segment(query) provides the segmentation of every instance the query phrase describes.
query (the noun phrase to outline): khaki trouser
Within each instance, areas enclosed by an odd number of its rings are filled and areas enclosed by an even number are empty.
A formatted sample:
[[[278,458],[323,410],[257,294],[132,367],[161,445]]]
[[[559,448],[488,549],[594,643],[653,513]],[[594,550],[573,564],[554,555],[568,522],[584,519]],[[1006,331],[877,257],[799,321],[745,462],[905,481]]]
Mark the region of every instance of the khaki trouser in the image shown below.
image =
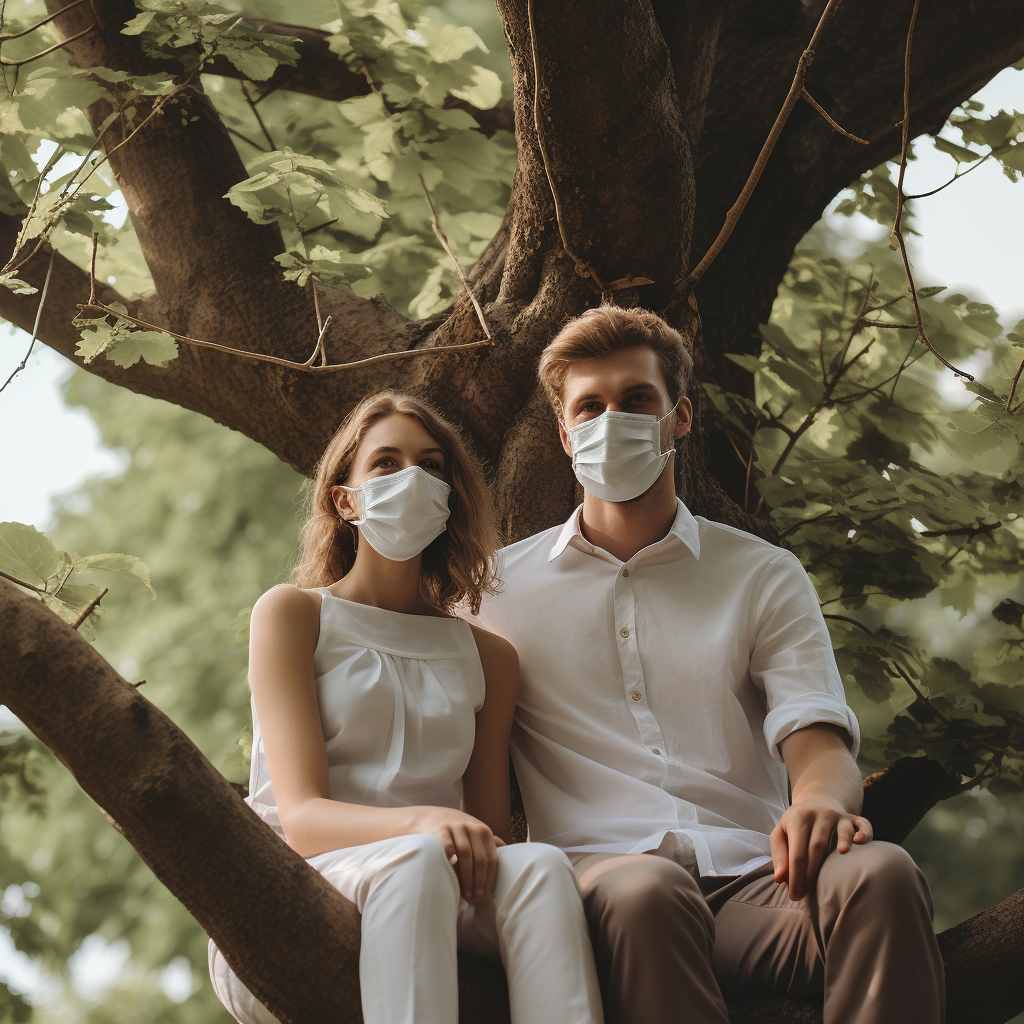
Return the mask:
[[[607,1024],[728,1024],[725,1000],[773,995],[824,995],[824,1024],[940,1024],[944,1019],[944,972],[932,925],[932,905],[927,885],[910,856],[897,845],[872,841],[845,854],[830,853],[822,865],[814,892],[797,903],[789,899],[788,885],[774,883],[770,864],[736,878],[697,878],[682,865],[689,862],[663,843],[661,850],[642,855],[570,854],[581,888],[602,984]]]

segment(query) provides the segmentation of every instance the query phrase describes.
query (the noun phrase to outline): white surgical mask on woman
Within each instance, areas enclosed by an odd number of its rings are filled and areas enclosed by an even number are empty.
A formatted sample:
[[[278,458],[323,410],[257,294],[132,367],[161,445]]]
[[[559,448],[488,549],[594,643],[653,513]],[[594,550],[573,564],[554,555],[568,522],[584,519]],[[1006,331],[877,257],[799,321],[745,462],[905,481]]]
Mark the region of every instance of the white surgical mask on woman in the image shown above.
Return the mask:
[[[349,521],[360,528],[361,535],[378,553],[393,561],[405,561],[418,555],[445,530],[450,513],[448,501],[451,490],[448,484],[416,465],[401,471],[365,480],[358,488],[344,488],[351,493],[359,492],[353,504],[361,518]]]
[[[573,470],[582,486],[597,497],[614,502],[628,501],[646,492],[659,477],[673,452],[673,447],[662,453],[661,424],[674,413],[674,409],[663,417],[609,410],[568,430],[573,459]]]

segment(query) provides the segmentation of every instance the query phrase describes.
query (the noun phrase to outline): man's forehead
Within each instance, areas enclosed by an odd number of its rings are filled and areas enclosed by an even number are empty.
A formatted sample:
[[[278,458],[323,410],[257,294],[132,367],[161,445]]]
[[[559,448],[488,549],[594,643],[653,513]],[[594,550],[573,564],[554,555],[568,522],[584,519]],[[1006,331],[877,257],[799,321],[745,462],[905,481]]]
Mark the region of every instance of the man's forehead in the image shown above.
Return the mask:
[[[567,399],[585,393],[621,392],[646,387],[663,388],[664,381],[658,357],[654,350],[646,346],[633,346],[593,358],[573,361],[570,365],[563,386],[563,396]]]

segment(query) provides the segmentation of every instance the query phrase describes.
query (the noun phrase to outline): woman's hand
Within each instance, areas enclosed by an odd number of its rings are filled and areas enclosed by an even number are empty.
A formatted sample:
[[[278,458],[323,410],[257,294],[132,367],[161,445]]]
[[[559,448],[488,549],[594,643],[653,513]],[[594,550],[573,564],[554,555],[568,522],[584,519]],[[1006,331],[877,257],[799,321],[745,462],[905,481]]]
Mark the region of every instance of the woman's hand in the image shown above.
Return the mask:
[[[471,815],[454,809],[441,807],[424,807],[418,816],[416,831],[434,835],[442,843],[447,857],[459,879],[462,897],[470,904],[479,904],[492,896],[498,864],[497,846],[506,845],[488,826]]]

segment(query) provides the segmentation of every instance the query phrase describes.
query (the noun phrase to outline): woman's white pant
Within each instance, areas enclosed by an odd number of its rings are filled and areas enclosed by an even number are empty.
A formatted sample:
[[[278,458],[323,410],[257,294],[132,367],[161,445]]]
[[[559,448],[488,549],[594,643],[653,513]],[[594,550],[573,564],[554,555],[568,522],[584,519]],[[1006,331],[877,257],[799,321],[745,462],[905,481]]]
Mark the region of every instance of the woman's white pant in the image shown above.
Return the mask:
[[[499,861],[493,899],[473,907],[461,899],[457,878],[438,838],[420,833],[322,854],[308,861],[362,913],[359,970],[364,1024],[458,1024],[457,947],[502,963],[507,974],[512,1024],[599,1024],[603,1020],[600,994],[588,930],[574,873],[566,856],[557,848],[539,843],[522,843],[498,848]],[[240,1024],[277,1024],[276,1018],[247,991],[211,941],[209,949],[210,973],[217,996]]]

